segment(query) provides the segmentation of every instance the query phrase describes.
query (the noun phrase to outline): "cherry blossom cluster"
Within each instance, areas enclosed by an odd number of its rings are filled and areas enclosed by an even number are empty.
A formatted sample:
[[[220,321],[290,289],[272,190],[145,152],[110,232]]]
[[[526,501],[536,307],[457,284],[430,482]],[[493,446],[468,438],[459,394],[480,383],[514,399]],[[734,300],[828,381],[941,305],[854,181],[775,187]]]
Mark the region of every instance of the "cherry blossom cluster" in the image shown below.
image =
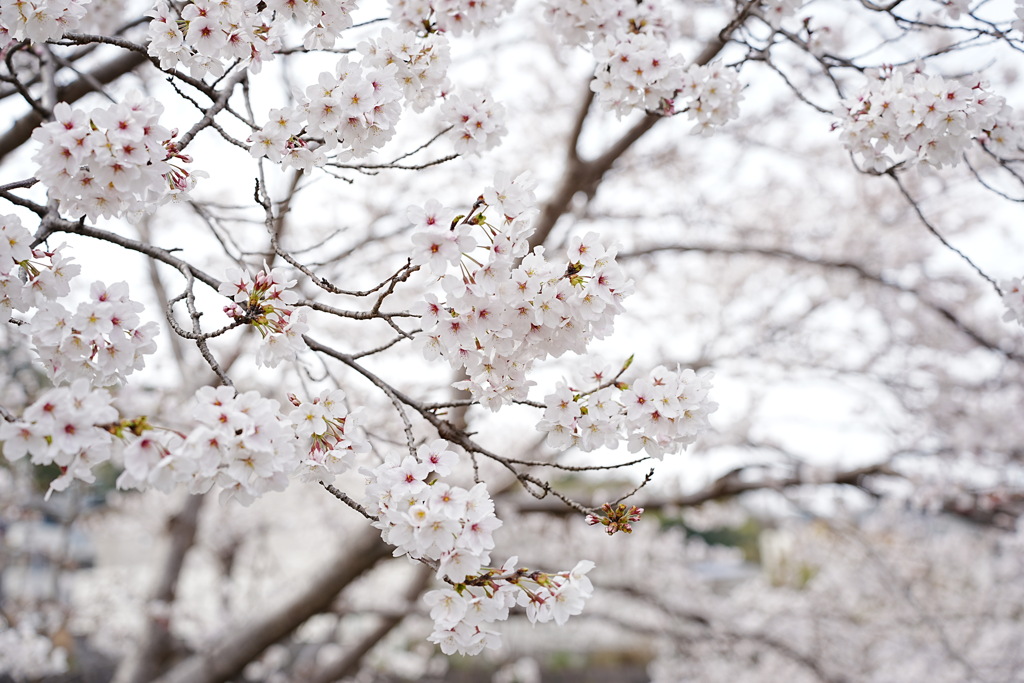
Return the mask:
[[[251,154],[257,158],[265,156],[284,165],[305,170],[323,164],[331,152],[359,157],[365,156],[391,139],[402,110],[401,101],[403,90],[399,83],[398,65],[392,64],[378,68],[367,67],[345,56],[340,59],[334,72],[321,72],[317,84],[309,86],[297,106],[271,111],[271,120],[252,136]]]
[[[111,406],[111,396],[107,391],[94,388],[84,377],[74,381],[70,386],[56,387],[45,392],[32,404],[26,408],[21,418],[12,422],[0,421],[0,440],[4,445],[3,454],[10,461],[16,461],[28,455],[34,465],[57,465],[62,473],[50,483],[49,492],[65,490],[75,478],[91,483],[96,480],[92,470],[95,465],[110,459],[112,436],[109,429],[118,418],[117,410]]]
[[[363,63],[366,68],[381,69],[393,64],[397,68],[396,79],[403,89],[403,95],[415,111],[422,112],[451,88],[446,74],[451,61],[449,44],[445,35],[441,33],[430,33],[424,36],[385,28],[377,38],[359,43],[358,50],[363,56]]]
[[[698,122],[692,132],[708,134],[738,116],[738,107],[742,94],[737,72],[719,63],[702,66],[695,64],[687,66],[680,55],[671,53],[675,23],[660,4],[628,0],[573,1],[569,2],[546,2],[545,16],[561,38],[569,43],[590,48],[598,64],[590,86],[602,106],[621,117],[638,109],[670,116],[685,111]],[[799,0],[782,0],[785,7]]]
[[[25,327],[50,379],[56,384],[72,382],[80,378],[86,379],[91,385],[100,387],[123,383],[127,375],[144,367],[144,357],[156,351],[155,336],[160,332],[156,322],[141,323],[139,315],[144,305],[129,298],[128,286],[124,281],[108,286],[97,280],[91,285],[89,299],[79,304],[73,313],[56,300],[43,303]]]
[[[41,145],[32,160],[38,163],[36,175],[59,201],[61,211],[73,217],[87,216],[91,221],[100,216],[108,218],[131,212],[152,211],[154,206],[192,189],[197,176],[180,165],[192,159],[178,152],[172,139],[175,134],[158,124],[163,107],[154,99],[135,93],[121,102],[87,112],[62,102],[54,107],[54,121],[44,123],[33,131],[32,138]]]
[[[447,32],[457,36],[466,33],[477,33],[482,29],[494,25],[512,6],[513,0],[389,0],[392,7],[392,17],[403,29],[415,31],[425,30]]]
[[[654,33],[636,33],[621,37],[608,37],[595,46],[598,65],[591,87],[601,105],[621,116],[638,109],[669,115],[684,111],[698,123],[693,131],[707,134],[738,116],[738,107],[742,94],[737,72],[717,62],[704,66],[693,64],[684,68],[682,57],[670,55],[667,43]]]
[[[69,294],[71,281],[80,271],[80,267],[62,254],[64,244],[51,251],[30,248],[32,237],[15,216],[0,216],[0,319],[5,320],[15,311],[27,314],[19,329],[29,336],[48,376],[54,384],[68,383],[80,378],[86,379],[91,385],[101,387],[123,382],[126,376],[144,366],[144,356],[156,351],[153,339],[158,332],[158,324],[151,322],[142,324],[138,314],[144,306],[129,298],[128,285],[123,282],[108,286],[98,281],[91,284],[89,300],[79,304],[73,314],[58,301]]]
[[[446,298],[442,303],[431,293],[413,310],[420,315],[423,332],[417,339],[427,359],[444,358],[455,368],[465,368],[469,379],[456,384],[495,411],[506,403],[525,398],[529,384],[525,375],[535,361],[570,351],[582,353],[591,339],[601,338],[611,331],[614,318],[622,309],[622,299],[632,291],[632,284],[615,261],[615,249],[602,247],[595,232],[572,240],[562,258],[548,261],[542,247],[527,255],[530,227],[525,224],[533,203],[532,184],[522,176],[516,179],[500,178],[496,186],[487,189],[467,216],[455,216],[456,212],[435,202],[410,212],[415,222],[413,263],[427,265],[435,275],[456,264],[461,268],[461,275],[445,274],[440,280]],[[499,216],[498,228],[488,222],[485,211]]]
[[[28,40],[38,43],[59,39],[65,32],[75,30],[86,13],[86,6],[90,0],[0,0],[0,50],[14,41]]]
[[[672,102],[673,111],[686,111],[689,118],[695,120],[696,124],[691,132],[696,134],[709,135],[723,125],[739,116],[739,104],[742,99],[742,89],[737,71],[716,61],[704,66],[693,64],[686,69],[683,76],[683,85],[680,93],[683,98],[683,108]]]
[[[762,16],[772,27],[778,29],[781,25],[783,21],[795,15],[804,4],[804,0],[762,0]]]
[[[457,582],[477,572],[490,561],[489,552],[494,546],[492,534],[503,523],[494,515],[494,505],[483,482],[468,490],[437,480],[451,473],[459,458],[445,440],[438,439],[418,446],[415,455],[409,454],[402,458],[392,454],[371,472],[366,494],[371,512],[378,518],[373,525],[381,530],[383,540],[396,547],[395,555],[408,554],[411,558],[432,560],[438,563],[438,577],[446,576]]]
[[[440,439],[419,446],[415,453],[401,457],[390,453],[382,464],[368,472],[367,507],[377,518],[373,525],[381,530],[383,540],[396,547],[395,556],[405,554],[414,559],[437,563],[437,577],[446,579],[455,587],[430,591],[425,596],[435,628],[428,640],[439,644],[444,653],[478,654],[486,647],[498,647],[499,635],[488,628],[491,623],[506,619],[510,608],[518,604],[525,607],[531,622],[555,620],[562,625],[569,616],[581,613],[585,601],[593,591],[586,574],[594,564],[582,561],[570,572],[550,574],[515,568],[515,557],[498,569],[487,568],[494,545],[493,532],[503,524],[494,514],[494,504],[482,482],[467,489],[442,482],[459,460],[447,441]]]
[[[682,76],[682,57],[670,55],[669,45],[662,36],[652,31],[638,33],[618,34],[607,37],[596,44],[593,51],[598,63],[595,77],[590,86],[600,103],[607,109],[614,110],[620,117],[639,107],[650,111],[667,111],[672,107],[671,103],[680,87]]]
[[[843,144],[860,159],[867,168],[880,172],[896,164],[924,162],[938,167],[957,164],[974,139],[981,138],[992,139],[1008,148],[1015,147],[1019,141],[1005,139],[1016,130],[1006,123],[1011,117],[1012,111],[1003,98],[989,92],[985,83],[977,80],[966,81],[926,75],[907,68],[886,68],[873,75],[857,96],[843,101],[835,111],[840,120],[833,126],[840,130]],[[993,136],[991,131],[1001,126],[1000,132]]]
[[[681,450],[709,427],[708,415],[717,409],[717,404],[708,400],[712,376],[710,372],[695,373],[692,369],[671,370],[659,365],[646,376],[629,385],[618,382],[589,393],[575,392],[562,381],[558,384],[555,391],[545,397],[545,411],[537,429],[548,434],[546,441],[549,446],[560,450],[572,447],[585,451],[617,447],[620,441],[626,442],[631,453],[644,450],[651,456],[658,457]]]
[[[350,412],[346,407],[344,391],[338,389],[324,391],[310,401],[302,401],[292,393],[288,398],[296,408],[289,415],[295,431],[300,439],[308,440],[309,448],[299,467],[302,479],[308,481],[322,481],[331,483],[337,475],[348,470],[356,456],[369,452],[370,444],[360,433],[358,427],[359,409]]]
[[[68,294],[70,290],[70,281],[80,270],[79,266],[70,262],[70,258],[63,255],[64,244],[50,251],[31,248],[32,236],[16,215],[0,215],[0,321],[7,321],[14,311],[25,312]]]
[[[548,25],[552,27],[558,37],[568,44],[588,47],[596,44],[609,37],[650,32],[663,40],[671,39],[670,31],[675,23],[665,10],[665,4],[643,0],[549,0],[544,3],[544,17]]]
[[[487,96],[479,93],[474,93],[461,97],[457,94],[448,95],[441,109],[441,115],[446,124],[453,127],[456,152],[464,155],[482,152],[495,147],[507,131],[503,123],[504,117],[504,106],[488,100]]]
[[[1024,279],[1020,278],[1014,278],[1001,283],[1001,287],[1003,291],[1003,302],[1007,309],[1003,318],[1006,321],[1016,321],[1024,326]]]
[[[62,647],[56,647],[50,638],[37,632],[27,620],[20,621],[16,627],[9,626],[4,618],[0,616],[0,674],[11,677],[14,681],[31,680],[38,680],[65,673],[68,668],[67,653]]]
[[[219,288],[220,293],[232,299],[232,303],[224,307],[224,312],[230,317],[253,326],[261,333],[262,343],[257,352],[256,361],[258,365],[274,368],[285,360],[293,360],[306,348],[302,336],[308,329],[304,309],[294,309],[292,305],[299,299],[291,288],[296,284],[296,280],[286,280],[282,269],[265,267],[252,278],[248,273],[237,268],[229,270],[226,278]]]
[[[178,484],[186,484],[191,493],[204,493],[215,487],[220,488],[222,501],[234,498],[246,505],[269,491],[283,491],[302,457],[291,421],[282,414],[279,403],[254,391],[237,394],[233,388],[224,385],[216,388],[206,386],[197,391],[191,416],[194,426],[188,434],[143,428],[136,438],[124,437],[129,441],[124,450],[124,470],[116,482],[120,488],[154,488],[166,492]]]
[[[263,62],[273,59],[274,52],[282,47],[283,23],[290,19],[308,28],[303,41],[307,49],[332,47],[343,30],[352,26],[351,12],[355,3],[349,0],[318,2],[287,0],[194,0],[180,6],[161,0],[147,15],[153,18],[149,25],[149,54],[160,60],[161,68],[168,69],[183,65],[198,79],[209,73],[221,77],[225,72],[225,65],[238,61],[246,65],[254,74],[259,72]]]
[[[119,29],[130,21],[132,15],[130,11],[133,0],[89,0],[85,16],[80,20],[79,25],[75,30],[82,33],[98,33],[111,32]]]
[[[572,570],[554,573],[547,573],[516,567],[518,558],[512,557],[499,568],[486,570],[450,588],[429,591],[424,596],[436,629],[427,639],[439,645],[444,654],[477,655],[485,648],[495,649],[500,646],[500,635],[488,627],[495,622],[506,620],[512,607],[522,606],[532,624],[554,621],[563,626],[570,616],[581,614],[585,604],[593,592],[592,584],[586,575],[595,565],[589,560],[580,561]]]

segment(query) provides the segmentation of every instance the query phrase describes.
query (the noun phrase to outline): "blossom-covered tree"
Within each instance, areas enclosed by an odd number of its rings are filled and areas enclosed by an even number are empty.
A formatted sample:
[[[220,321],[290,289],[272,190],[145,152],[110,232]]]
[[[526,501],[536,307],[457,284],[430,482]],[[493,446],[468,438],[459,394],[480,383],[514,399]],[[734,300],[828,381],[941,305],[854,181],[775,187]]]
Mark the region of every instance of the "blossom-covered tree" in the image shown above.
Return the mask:
[[[989,586],[1021,579],[1019,532],[1022,375],[1019,207],[1024,198],[1018,70],[1024,65],[1024,5],[1020,2],[743,2],[391,0],[0,0],[0,103],[12,124],[0,134],[0,299],[6,379],[0,397],[0,518],[6,565],[0,597],[0,671],[22,680],[106,667],[114,681],[334,680],[375,668],[422,677],[445,655],[530,656],[550,647],[556,625],[568,647],[614,648],[641,634],[651,678],[860,680],[902,666],[900,677],[1010,677],[1020,663],[947,620],[967,609],[950,585],[978,563],[977,606],[994,605]],[[737,553],[706,542],[713,528],[742,525],[746,515],[779,528],[760,531],[761,574],[722,594],[694,570],[700,558],[735,568]],[[941,645],[904,661],[880,644],[904,621]],[[932,536],[956,519],[985,528],[980,538],[947,533],[972,556],[953,558]],[[1012,643],[1024,629],[1018,614],[981,629],[994,642]],[[88,569],[75,566],[71,539],[86,532],[94,547]],[[39,550],[42,516],[61,521],[52,547]],[[858,604],[894,612],[859,628]],[[887,546],[893,538],[925,538],[904,557]],[[856,570],[838,568],[824,549],[835,542]],[[516,636],[523,616],[542,637]],[[722,664],[723,648],[745,656]]]

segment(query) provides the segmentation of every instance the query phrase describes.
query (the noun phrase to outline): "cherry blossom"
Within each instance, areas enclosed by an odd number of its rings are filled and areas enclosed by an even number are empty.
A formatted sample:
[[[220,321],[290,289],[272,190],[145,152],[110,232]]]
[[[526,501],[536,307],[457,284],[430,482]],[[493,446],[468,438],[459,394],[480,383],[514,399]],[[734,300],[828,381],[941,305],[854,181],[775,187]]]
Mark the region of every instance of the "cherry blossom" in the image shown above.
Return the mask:
[[[1014,278],[1001,283],[1001,287],[1004,292],[1003,297],[1003,302],[1007,309],[1003,317],[1004,321],[1016,321],[1024,326],[1024,279],[1020,278]]]
[[[554,392],[546,396],[543,418],[537,425],[538,430],[546,432],[548,445],[557,449],[576,447],[584,451],[615,447],[624,440],[632,453],[642,450],[655,457],[678,452],[709,428],[708,415],[717,409],[717,404],[708,400],[712,375],[709,371],[698,374],[691,370],[671,370],[660,366],[630,385],[620,382],[586,393],[574,393],[564,382],[559,384]]]
[[[6,47],[4,40],[11,41],[29,40],[38,43],[59,39],[65,32],[75,30],[86,13],[90,0],[0,0],[0,26],[6,28],[6,37],[0,38],[0,49]]]
[[[474,154],[493,148],[507,131],[503,123],[504,109],[500,104],[489,101],[488,96],[478,93],[467,93],[464,97],[457,94],[449,95],[441,109],[441,115],[446,124],[452,126],[456,151],[461,154]]]
[[[871,77],[857,96],[843,101],[836,112],[840,119],[834,126],[841,131],[842,143],[871,170],[884,171],[897,163],[908,164],[923,162],[939,167],[957,164],[974,139],[992,138],[1000,149],[1014,148],[1019,140],[1014,128],[1007,124],[1013,113],[1002,98],[989,92],[985,83],[976,78],[962,81],[927,75],[908,68],[882,69]],[[1001,126],[1001,133],[993,136],[992,131]]]
[[[339,474],[349,469],[357,456],[369,452],[370,445],[361,434],[358,423],[361,409],[347,410],[344,391],[338,390],[325,390],[310,401],[302,401],[294,395],[288,396],[295,407],[288,416],[299,439],[308,440],[308,453],[299,466],[300,476],[307,481],[323,481],[330,483]]]
[[[302,336],[308,329],[305,309],[295,310],[292,306],[297,300],[297,295],[291,288],[296,284],[296,280],[286,280],[282,269],[265,267],[253,277],[238,268],[229,270],[219,289],[220,293],[233,299],[233,303],[224,308],[225,313],[236,320],[252,325],[260,332],[263,342],[258,351],[256,361],[258,365],[274,368],[282,361],[295,360],[306,347]]]
[[[55,120],[41,125],[31,135],[40,146],[33,159],[38,165],[36,175],[58,199],[61,211],[74,218],[85,216],[92,220],[102,216],[108,218],[132,212],[150,212],[161,203],[190,191],[197,178],[180,164],[191,162],[191,158],[178,152],[174,145],[172,132],[159,124],[162,104],[137,92],[118,104],[95,108],[88,113],[62,102],[54,107]]]
[[[590,340],[606,335],[632,286],[615,262],[615,250],[598,246],[595,236],[587,236],[586,264],[580,260],[580,245],[575,242],[561,260],[548,260],[542,247],[527,255],[529,228],[524,223],[530,212],[526,207],[531,192],[529,176],[510,181],[501,179],[502,189],[487,188],[468,216],[448,219],[437,215],[428,221],[428,229],[414,232],[414,263],[431,263],[434,273],[453,261],[456,246],[443,246],[459,238],[450,232],[472,225],[482,234],[483,254],[464,256],[462,277],[446,273],[440,281],[447,298],[442,304],[432,294],[418,308],[424,328],[417,342],[427,358],[445,357],[454,368],[465,368],[470,378],[454,385],[466,389],[494,411],[507,403],[524,398],[531,383],[525,375],[534,362],[549,356],[557,357],[569,351],[582,353]],[[487,197],[500,201],[498,226],[489,224]],[[433,205],[422,212],[433,216],[441,208]],[[440,226],[451,224],[448,237]]]

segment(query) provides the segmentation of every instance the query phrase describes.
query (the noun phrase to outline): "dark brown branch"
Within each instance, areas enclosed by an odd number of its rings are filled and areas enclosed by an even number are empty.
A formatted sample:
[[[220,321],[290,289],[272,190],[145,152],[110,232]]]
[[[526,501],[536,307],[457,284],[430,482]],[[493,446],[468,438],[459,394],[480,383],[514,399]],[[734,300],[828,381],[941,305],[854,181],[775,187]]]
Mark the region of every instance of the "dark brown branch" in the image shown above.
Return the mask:
[[[340,592],[390,553],[391,548],[381,541],[375,530],[367,529],[340,548],[338,553],[326,562],[320,575],[310,580],[298,595],[268,610],[260,617],[240,623],[234,628],[225,630],[226,635],[174,667],[158,679],[157,683],[222,683],[238,676],[244,668],[268,647],[286,637],[312,616],[328,610]]]
[[[544,243],[558,220],[568,209],[573,198],[579,193],[592,197],[604,176],[625,152],[664,117],[654,114],[648,114],[625,133],[602,154],[592,160],[584,160],[579,157],[577,150],[584,123],[594,100],[590,94],[585,99],[575,121],[572,133],[567,145],[567,165],[560,184],[544,206],[536,223],[534,232],[530,239],[531,249]],[[748,3],[748,7],[714,39],[709,42],[693,64],[705,65],[712,61],[724,47],[730,35],[746,16],[749,8],[753,3]]]
[[[59,101],[72,103],[93,91],[95,83],[108,84],[147,62],[149,57],[135,52],[126,52],[88,72],[87,76],[80,77],[68,85],[58,89],[57,95]],[[6,132],[0,136],[0,159],[18,148],[30,139],[32,131],[43,122],[43,118],[37,112],[30,112],[14,122]]]
[[[414,606],[417,599],[426,588],[434,572],[426,565],[417,565],[416,572],[403,595],[410,608],[383,617],[378,625],[369,631],[345,652],[341,659],[327,665],[312,677],[311,683],[329,683],[355,675],[360,664],[368,652],[393,630],[410,614],[415,612]]]
[[[205,496],[190,496],[180,511],[167,521],[170,538],[170,542],[164,566],[156,587],[151,596],[152,601],[169,605],[174,603],[178,581],[186,557],[195,541],[200,511]],[[169,621],[165,615],[151,615],[139,646],[132,656],[124,660],[113,683],[146,683],[154,679],[166,667],[173,641]]]
[[[896,477],[902,476],[886,463],[881,463],[834,473],[834,476],[824,479],[820,477],[813,478],[802,476],[799,472],[786,477],[745,480],[740,476],[747,468],[737,468],[723,475],[702,489],[692,493],[671,498],[653,498],[638,504],[646,510],[677,507],[695,507],[711,501],[731,498],[750,491],[765,490],[780,490],[806,485],[836,484],[862,488],[867,477],[878,475]],[[529,501],[518,504],[519,512],[541,512],[551,514],[565,514],[569,512],[562,507],[538,501]]]

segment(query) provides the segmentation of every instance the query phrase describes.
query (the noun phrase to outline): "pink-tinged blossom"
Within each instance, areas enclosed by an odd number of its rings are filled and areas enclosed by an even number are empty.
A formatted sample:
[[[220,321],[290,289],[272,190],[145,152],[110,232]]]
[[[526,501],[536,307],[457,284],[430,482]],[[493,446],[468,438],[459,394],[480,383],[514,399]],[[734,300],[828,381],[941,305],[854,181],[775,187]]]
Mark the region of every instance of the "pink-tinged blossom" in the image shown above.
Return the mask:
[[[186,67],[193,77],[201,78],[209,73],[219,77],[234,61],[239,61],[253,73],[259,73],[264,62],[272,60],[276,51],[281,48],[283,35],[288,21],[306,29],[302,44],[308,49],[332,47],[343,30],[352,26],[351,12],[356,4],[350,0],[337,0],[330,2],[290,2],[286,0],[215,2],[211,0],[201,0],[173,5],[161,0],[149,13],[149,55],[160,60],[161,69]]]
[[[304,170],[323,165],[332,157],[364,157],[385,144],[392,138],[402,111],[401,102],[403,95],[398,64],[393,63],[373,65],[351,60],[347,55],[339,60],[333,72],[320,72],[316,84],[308,86],[295,107],[287,110],[273,110],[269,121],[250,137],[250,153],[257,158],[265,156],[286,166]],[[281,126],[282,116],[287,125]]]
[[[20,420],[0,422],[0,441],[5,442],[4,455],[10,459],[19,459],[29,454],[32,463],[38,465],[57,465],[62,472],[50,485],[49,492],[64,490],[74,478],[89,482],[94,480],[92,468],[110,458],[110,445],[112,437],[106,427],[117,420],[119,414],[111,405],[111,395],[106,391],[93,388],[86,379],[78,379],[69,386],[57,387],[49,390],[26,408]]]
[[[36,175],[59,201],[60,210],[71,217],[106,218],[141,212],[149,212],[162,203],[189,191],[194,185],[196,176],[183,167],[192,159],[176,151],[171,132],[158,123],[163,107],[156,100],[135,94],[122,102],[95,108],[88,113],[62,102],[54,107],[55,120],[41,125],[33,131],[32,138],[40,145],[32,159],[38,164]]]
[[[1003,316],[1003,320],[1008,321],[1012,321],[1016,320],[1019,324],[1024,325],[1024,279],[1020,278],[1014,278],[1001,283],[1001,287],[1003,291],[1003,302],[1007,309]]]
[[[644,449],[650,456],[659,457],[669,452],[678,452],[709,428],[709,415],[717,409],[717,404],[708,399],[713,374],[709,372],[697,373],[690,369],[671,369],[660,365],[628,386],[622,383],[598,390],[573,394],[564,383],[560,383],[554,392],[545,397],[545,412],[536,429],[547,433],[546,443],[552,448],[563,450],[572,446],[587,451],[603,448],[613,448],[625,440],[631,453]]]
[[[0,0],[0,24],[7,29],[8,40],[18,41],[27,40],[37,43],[60,39],[66,32],[75,30],[86,13],[89,0]],[[7,47],[0,43],[0,49]]]
[[[299,299],[293,288],[297,281],[288,279],[282,268],[271,269],[265,264],[263,269],[252,275],[238,268],[229,269],[219,288],[219,292],[234,301],[223,309],[228,316],[251,325],[261,333],[262,341],[256,355],[256,365],[274,368],[283,361],[293,361],[307,348],[302,336],[309,330],[306,310],[292,307]]]
[[[423,329],[416,341],[427,358],[445,357],[454,368],[464,368],[469,378],[453,386],[470,391],[474,398],[493,410],[525,397],[532,382],[525,377],[534,362],[550,356],[555,358],[569,351],[581,353],[592,339],[601,339],[612,331],[614,317],[622,310],[622,300],[632,292],[632,284],[615,262],[615,249],[601,246],[593,233],[571,244],[564,256],[549,258],[542,247],[529,252],[530,229],[526,219],[532,211],[533,181],[526,175],[513,179],[499,178],[495,187],[487,188],[461,222],[470,225],[485,238],[477,240],[481,247],[460,259],[460,274],[448,273],[440,279],[445,301],[431,294],[427,302],[416,307]],[[443,225],[449,213],[427,219]]]
[[[938,167],[958,164],[969,147],[978,139],[998,155],[1014,149],[1020,142],[1019,132],[1012,124],[1013,113],[1003,98],[990,92],[987,84],[977,79],[961,80],[926,75],[908,67],[883,69],[871,75],[858,94],[841,102],[835,111],[839,119],[833,126],[840,131],[843,144],[867,169],[883,172],[897,163],[910,164],[922,162]]]
[[[27,321],[25,328],[44,368],[54,383],[63,383],[85,378],[94,386],[100,387],[123,383],[130,374],[144,367],[145,357],[156,350],[153,339],[160,329],[155,322],[141,323],[139,316],[143,306],[130,298],[127,284],[123,282],[107,285],[98,281],[91,285],[89,298],[78,305],[73,313],[56,301],[45,303]],[[68,280],[73,270],[68,266]]]
[[[450,33],[456,36],[466,33],[476,33],[495,24],[512,6],[512,0],[490,0],[483,2],[476,0],[391,0],[391,19],[405,30],[421,31],[426,24],[432,24],[435,31]]]
[[[504,122],[504,107],[490,100],[488,96],[479,92],[472,92],[464,95],[450,94],[441,109],[441,116],[445,125],[452,127],[452,134],[456,152],[463,155],[478,154],[494,147],[507,132]]]

